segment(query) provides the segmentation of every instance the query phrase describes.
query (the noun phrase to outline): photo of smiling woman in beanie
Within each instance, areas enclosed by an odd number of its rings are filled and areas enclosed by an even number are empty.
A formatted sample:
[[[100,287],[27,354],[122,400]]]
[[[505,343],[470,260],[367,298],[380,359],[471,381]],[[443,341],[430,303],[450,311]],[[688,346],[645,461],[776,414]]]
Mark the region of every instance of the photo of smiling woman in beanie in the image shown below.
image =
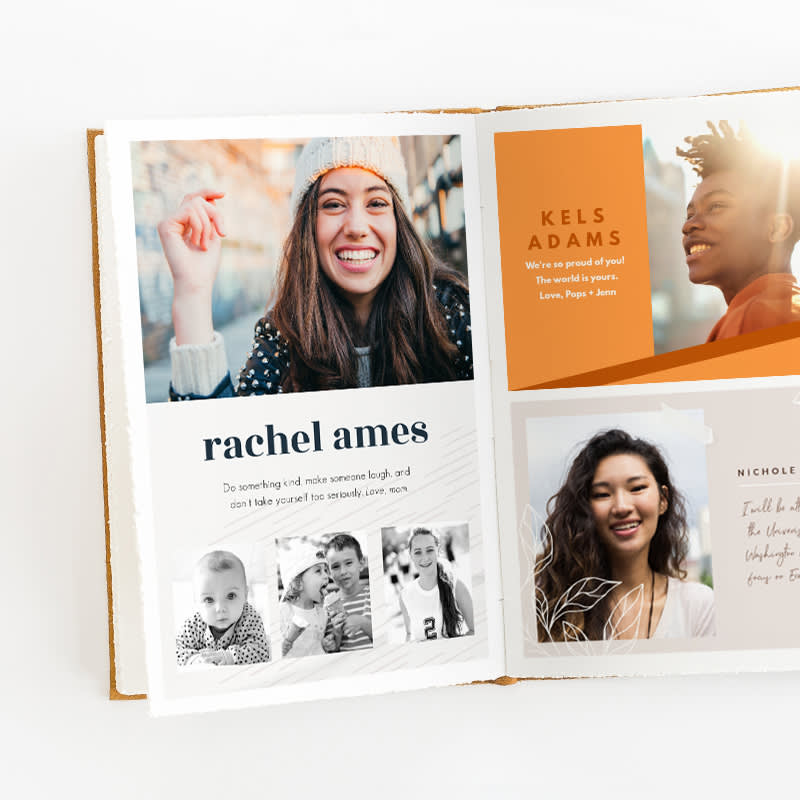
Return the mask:
[[[471,330],[468,287],[462,275],[438,262],[412,225],[406,165],[396,137],[313,138],[304,148],[297,162],[291,201],[291,227],[284,244],[272,299],[256,324],[252,348],[238,376],[231,379],[221,335],[214,330],[210,305],[226,228],[221,208],[222,193],[210,188],[187,194],[177,209],[158,224],[158,233],[174,283],[172,314],[175,336],[170,345],[172,368],[170,399],[175,400],[463,380],[473,378]]]

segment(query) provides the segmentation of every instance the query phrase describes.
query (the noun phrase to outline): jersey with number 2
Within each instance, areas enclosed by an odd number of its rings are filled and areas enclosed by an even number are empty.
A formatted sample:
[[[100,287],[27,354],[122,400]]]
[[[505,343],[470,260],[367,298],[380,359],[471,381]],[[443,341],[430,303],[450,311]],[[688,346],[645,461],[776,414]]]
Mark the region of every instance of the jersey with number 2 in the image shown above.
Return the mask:
[[[402,592],[403,600],[409,620],[410,636],[410,641],[422,641],[443,638],[443,619],[442,608],[438,585],[429,590],[421,588],[417,579],[405,586]]]

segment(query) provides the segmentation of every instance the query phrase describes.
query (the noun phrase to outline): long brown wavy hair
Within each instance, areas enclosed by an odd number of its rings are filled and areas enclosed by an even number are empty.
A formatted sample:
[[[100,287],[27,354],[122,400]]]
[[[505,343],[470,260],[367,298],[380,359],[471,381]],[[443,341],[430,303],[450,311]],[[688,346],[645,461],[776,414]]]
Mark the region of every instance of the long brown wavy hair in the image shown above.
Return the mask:
[[[272,307],[267,311],[274,325],[287,342],[291,356],[290,365],[282,381],[284,392],[357,387],[357,345],[370,345],[371,381],[374,386],[420,383],[452,380],[457,376],[453,365],[458,349],[448,336],[447,322],[435,294],[434,284],[438,281],[450,282],[464,304],[468,303],[468,287],[457,272],[439,263],[417,234],[394,189],[390,186],[397,229],[397,252],[394,265],[377,291],[367,324],[362,328],[356,320],[352,307],[320,267],[315,234],[320,177],[303,197],[284,247]]]
[[[666,462],[656,446],[616,428],[593,436],[582,448],[572,463],[563,486],[548,500],[546,526],[542,533],[546,546],[537,560],[537,587],[547,600],[547,607],[552,610],[569,588],[586,578],[612,579],[608,557],[596,530],[591,504],[591,488],[598,463],[612,455],[637,455],[644,461],[667,500],[667,509],[659,518],[657,528],[649,546],[648,563],[652,571],[683,580],[687,576],[683,565],[688,549],[686,509],[684,498],[672,482]],[[591,609],[569,613],[563,620],[583,632],[589,640],[602,639],[604,625],[610,612],[609,596],[607,592]],[[560,641],[565,638],[561,624],[548,631],[539,623],[538,636],[540,641]]]

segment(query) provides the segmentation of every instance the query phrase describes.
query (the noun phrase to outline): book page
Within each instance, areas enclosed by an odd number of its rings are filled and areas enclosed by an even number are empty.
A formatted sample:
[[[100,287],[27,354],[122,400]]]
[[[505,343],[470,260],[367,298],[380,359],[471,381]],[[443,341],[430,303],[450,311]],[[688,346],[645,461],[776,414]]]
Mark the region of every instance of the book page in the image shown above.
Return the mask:
[[[494,410],[508,671],[516,676],[641,674],[798,667],[800,652],[790,617],[800,572],[797,439],[800,428],[797,369],[800,326],[800,294],[794,245],[800,231],[800,180],[791,133],[800,112],[800,94],[793,91],[670,101],[623,102],[486,114],[478,123],[482,174],[484,213]]]
[[[108,124],[106,128],[119,297],[102,312],[118,316],[121,336],[110,357],[122,363],[130,454],[130,486],[142,571],[148,695],[155,713],[215,709],[387,691],[498,677],[504,670],[482,257],[474,125],[470,117],[396,116]],[[191,340],[186,321],[198,295],[211,306],[214,339]],[[333,349],[346,353],[337,379]],[[218,384],[221,363],[232,378]]]

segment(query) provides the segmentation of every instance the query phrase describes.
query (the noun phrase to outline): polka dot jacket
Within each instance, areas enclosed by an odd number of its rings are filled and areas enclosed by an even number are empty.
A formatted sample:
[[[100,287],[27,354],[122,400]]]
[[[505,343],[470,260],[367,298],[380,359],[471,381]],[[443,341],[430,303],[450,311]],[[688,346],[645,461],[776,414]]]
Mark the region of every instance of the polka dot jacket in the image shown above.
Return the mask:
[[[224,632],[216,641],[211,630],[198,612],[186,619],[176,639],[176,656],[178,665],[183,666],[191,662],[194,656],[207,649],[224,652],[226,665],[262,663],[270,661],[270,648],[260,615],[250,603],[245,603],[239,620]]]
[[[289,346],[266,315],[256,323],[252,348],[246,363],[240,372],[235,388],[228,372],[210,395],[179,394],[170,386],[170,400],[175,401],[224,397],[283,393],[282,383],[290,363]],[[436,296],[448,325],[450,338],[459,350],[454,362],[457,380],[469,380],[473,378],[473,364],[471,322],[469,302],[460,289],[450,282],[442,281],[434,285]]]

